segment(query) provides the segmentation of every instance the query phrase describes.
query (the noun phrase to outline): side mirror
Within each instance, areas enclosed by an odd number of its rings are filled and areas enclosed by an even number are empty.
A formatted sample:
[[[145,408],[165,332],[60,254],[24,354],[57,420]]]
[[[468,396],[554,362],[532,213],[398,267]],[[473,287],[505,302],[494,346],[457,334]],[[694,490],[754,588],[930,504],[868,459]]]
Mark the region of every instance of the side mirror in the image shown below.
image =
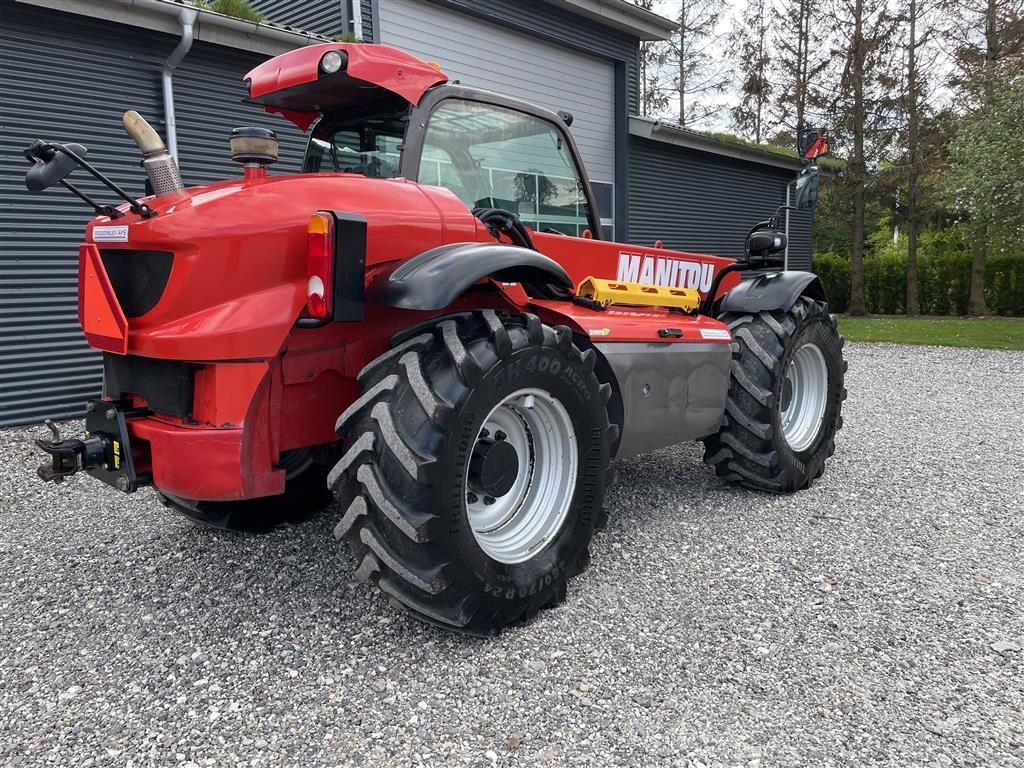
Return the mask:
[[[801,158],[806,159],[812,159],[829,153],[829,146],[827,134],[822,129],[804,129],[799,132],[797,139],[797,150]]]
[[[76,161],[66,154],[55,149],[47,143],[37,140],[24,152],[25,156],[33,161],[33,165],[26,174],[25,183],[30,192],[39,192],[64,180],[78,165]],[[82,159],[87,153],[87,148],[80,144],[69,143],[66,148]]]
[[[800,210],[813,210],[817,205],[820,180],[820,170],[815,164],[803,169],[797,177],[795,192],[795,207]]]

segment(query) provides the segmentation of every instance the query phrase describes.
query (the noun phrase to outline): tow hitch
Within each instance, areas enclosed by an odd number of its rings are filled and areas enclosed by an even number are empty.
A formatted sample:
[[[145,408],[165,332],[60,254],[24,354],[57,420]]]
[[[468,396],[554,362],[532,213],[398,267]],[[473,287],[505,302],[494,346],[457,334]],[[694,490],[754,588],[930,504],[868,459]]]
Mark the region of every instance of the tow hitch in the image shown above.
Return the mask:
[[[36,444],[50,456],[50,462],[37,468],[37,475],[45,481],[58,483],[82,470],[123,492],[130,493],[149,482],[149,475],[137,473],[127,425],[128,417],[145,414],[144,410],[131,408],[130,404],[120,401],[91,400],[87,403],[85,432],[82,438],[62,439],[59,430],[50,419],[45,422],[53,436],[53,440],[36,440]]]

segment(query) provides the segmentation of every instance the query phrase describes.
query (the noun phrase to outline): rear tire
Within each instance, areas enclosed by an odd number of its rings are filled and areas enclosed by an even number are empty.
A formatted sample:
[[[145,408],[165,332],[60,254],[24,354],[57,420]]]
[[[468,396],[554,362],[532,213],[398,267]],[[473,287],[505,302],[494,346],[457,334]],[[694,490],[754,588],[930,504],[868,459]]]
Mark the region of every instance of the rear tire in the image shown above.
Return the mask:
[[[527,621],[541,609],[559,604],[565,597],[567,582],[589,564],[589,544],[595,528],[603,524],[601,505],[609,469],[609,446],[616,428],[609,426],[606,405],[611,390],[594,375],[595,352],[580,353],[566,327],[546,327],[534,315],[508,316],[486,310],[445,317],[405,338],[359,373],[364,394],[341,415],[337,425],[347,450],[328,478],[346,509],[334,534],[348,542],[357,564],[356,577],[377,585],[397,605],[423,621],[472,634],[493,635],[509,624]]]
[[[825,460],[835,452],[834,437],[842,425],[841,406],[845,399],[844,376],[847,365],[842,355],[843,339],[838,332],[836,319],[828,314],[826,305],[803,295],[789,311],[762,311],[756,314],[726,313],[718,318],[729,326],[738,347],[731,364],[730,387],[724,423],[717,434],[704,439],[705,460],[720,478],[757,490],[784,494],[806,488],[824,472]]]

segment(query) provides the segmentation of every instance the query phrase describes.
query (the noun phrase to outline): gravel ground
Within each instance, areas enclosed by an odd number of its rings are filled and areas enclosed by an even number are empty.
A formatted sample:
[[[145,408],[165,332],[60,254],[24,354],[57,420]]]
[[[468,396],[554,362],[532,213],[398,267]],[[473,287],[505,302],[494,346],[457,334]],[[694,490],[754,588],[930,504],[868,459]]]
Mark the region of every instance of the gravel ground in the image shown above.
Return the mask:
[[[778,499],[723,486],[700,464],[698,448],[687,446],[621,462],[618,485],[608,494],[611,527],[595,541],[593,567],[571,585],[568,603],[492,641],[455,636],[412,622],[351,576],[353,562],[329,537],[337,512],[262,537],[203,531],[163,510],[148,490],[129,498],[84,477],[57,488],[36,481],[32,430],[4,432],[0,485],[0,764],[19,766],[265,765],[591,766],[1024,765],[1024,606],[1021,556],[1024,524],[1024,353],[850,344],[846,425],[823,479],[810,491]]]

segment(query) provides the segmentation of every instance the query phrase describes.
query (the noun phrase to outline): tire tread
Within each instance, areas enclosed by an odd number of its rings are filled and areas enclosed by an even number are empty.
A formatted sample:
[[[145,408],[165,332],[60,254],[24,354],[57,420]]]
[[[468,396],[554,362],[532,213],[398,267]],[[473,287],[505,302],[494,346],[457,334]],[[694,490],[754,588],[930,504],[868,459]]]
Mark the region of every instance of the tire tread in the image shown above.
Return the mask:
[[[529,345],[555,348],[575,359],[593,380],[599,403],[612,394],[609,385],[598,387],[595,374],[596,352],[583,353],[574,345],[569,328],[545,326],[535,314],[509,315],[493,310],[479,310],[436,318],[396,337],[396,346],[363,368],[358,379],[366,391],[338,419],[339,434],[355,436],[330,475],[332,487],[352,499],[335,528],[335,536],[347,542],[357,561],[356,578],[375,584],[395,604],[425,622],[478,635],[494,635],[505,625],[529,620],[543,608],[559,604],[567,594],[565,582],[589,563],[589,550],[567,565],[550,586],[507,615],[483,606],[480,599],[453,579],[438,515],[421,510],[437,459],[425,453],[444,438],[457,403],[483,378],[483,362],[505,359]],[[593,528],[604,527],[608,513],[598,506]],[[605,439],[613,439],[617,426],[606,426]],[[446,385],[441,390],[434,383],[443,375]],[[606,478],[615,474],[609,467]]]
[[[730,385],[724,417],[719,432],[704,439],[704,462],[713,468],[719,478],[754,490],[781,493],[804,489],[822,474],[825,460],[834,453],[834,436],[842,426],[841,404],[846,395],[842,379],[847,364],[841,359],[842,339],[833,316],[828,315],[826,305],[802,295],[787,312],[782,309],[752,313],[727,313],[719,318],[732,330],[735,348],[730,368]],[[834,341],[834,353],[839,356],[838,400],[827,433],[817,445],[813,456],[803,458],[787,450],[785,459],[777,443],[785,438],[775,434],[773,415],[776,404],[776,383],[783,374],[783,364],[787,348],[805,325],[820,320]]]

